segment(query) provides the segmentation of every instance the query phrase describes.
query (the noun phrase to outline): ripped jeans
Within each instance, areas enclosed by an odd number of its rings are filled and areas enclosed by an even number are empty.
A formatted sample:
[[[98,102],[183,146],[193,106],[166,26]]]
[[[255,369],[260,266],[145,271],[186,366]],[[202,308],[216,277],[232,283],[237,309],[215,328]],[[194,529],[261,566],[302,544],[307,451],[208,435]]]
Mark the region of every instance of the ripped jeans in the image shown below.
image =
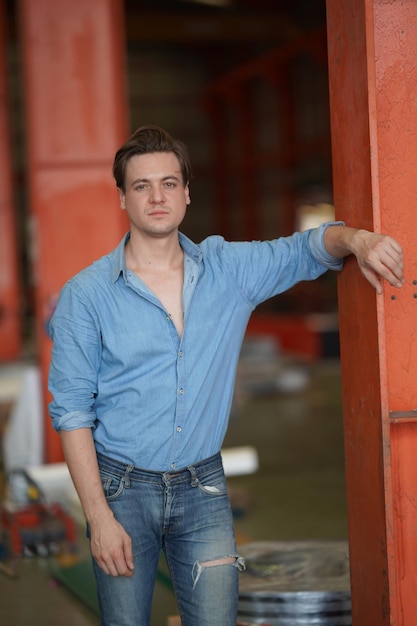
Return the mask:
[[[243,558],[237,556],[232,515],[227,492],[226,483],[220,454],[179,471],[155,472],[126,465],[99,454],[98,461],[106,498],[115,516],[132,538],[135,569],[132,577],[109,577],[94,563],[102,626],[150,626],[152,598],[161,548],[165,554],[173,585],[183,626],[235,626],[237,618],[238,588],[238,571],[244,568]]]

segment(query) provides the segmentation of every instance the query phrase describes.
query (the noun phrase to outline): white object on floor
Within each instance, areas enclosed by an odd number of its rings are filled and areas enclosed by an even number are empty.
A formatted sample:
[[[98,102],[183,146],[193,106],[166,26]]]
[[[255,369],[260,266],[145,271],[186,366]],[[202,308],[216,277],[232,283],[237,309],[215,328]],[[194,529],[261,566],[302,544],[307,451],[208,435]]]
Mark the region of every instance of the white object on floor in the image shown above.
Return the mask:
[[[238,447],[222,449],[221,453],[223,461],[224,470],[226,476],[231,476],[249,474],[256,472],[259,466],[257,450],[251,446],[241,446],[243,447]]]
[[[6,471],[31,465],[40,465],[43,461],[43,439],[44,435],[43,418],[43,406],[41,388],[41,380],[39,368],[31,365],[27,365],[16,371],[14,377],[1,376],[4,396],[6,387],[13,395],[14,403],[10,412],[3,440],[4,463]]]

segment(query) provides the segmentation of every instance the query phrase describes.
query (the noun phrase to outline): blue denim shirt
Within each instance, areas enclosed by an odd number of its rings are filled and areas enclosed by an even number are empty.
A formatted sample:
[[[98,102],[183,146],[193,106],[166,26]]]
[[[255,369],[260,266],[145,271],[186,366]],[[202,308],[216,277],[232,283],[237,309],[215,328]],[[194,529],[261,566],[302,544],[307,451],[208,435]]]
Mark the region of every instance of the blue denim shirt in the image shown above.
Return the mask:
[[[126,268],[124,250],[128,233],[116,249],[76,275],[62,288],[50,328],[53,345],[49,384],[54,399],[49,406],[54,428],[58,431],[92,427],[97,451],[118,460],[146,469],[161,471],[187,466],[209,457],[220,450],[227,427],[233,396],[235,375],[242,342],[250,315],[259,303],[286,290],[301,280],[314,279],[329,269],[341,270],[343,262],[329,255],[322,244],[325,226],[272,241],[227,243],[221,236],[210,236],[197,246],[180,232],[180,243],[185,253],[183,297],[184,329],[181,337],[158,299],[134,273]]]

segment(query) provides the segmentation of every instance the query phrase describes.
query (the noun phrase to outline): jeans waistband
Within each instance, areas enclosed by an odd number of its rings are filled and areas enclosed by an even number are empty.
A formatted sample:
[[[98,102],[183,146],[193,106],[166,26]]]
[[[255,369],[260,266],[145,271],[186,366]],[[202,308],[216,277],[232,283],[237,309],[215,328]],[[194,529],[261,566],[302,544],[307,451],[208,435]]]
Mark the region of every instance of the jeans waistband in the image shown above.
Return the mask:
[[[191,484],[200,477],[211,472],[223,468],[220,451],[214,455],[206,459],[199,462],[180,469],[165,472],[159,471],[148,470],[118,461],[100,453],[97,453],[98,464],[100,468],[126,475],[131,480],[143,481],[158,484],[175,484],[183,482],[191,482]]]

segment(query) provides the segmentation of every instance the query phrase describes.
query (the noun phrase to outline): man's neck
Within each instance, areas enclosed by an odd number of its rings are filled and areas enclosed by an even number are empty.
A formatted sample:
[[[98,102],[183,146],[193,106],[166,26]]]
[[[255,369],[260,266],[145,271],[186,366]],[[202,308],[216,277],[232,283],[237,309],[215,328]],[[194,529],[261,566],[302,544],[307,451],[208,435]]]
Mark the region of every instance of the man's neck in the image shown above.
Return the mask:
[[[126,264],[128,268],[134,271],[147,270],[165,270],[170,269],[183,263],[183,252],[178,240],[178,231],[166,237],[151,237],[132,232],[128,243],[125,250]]]

